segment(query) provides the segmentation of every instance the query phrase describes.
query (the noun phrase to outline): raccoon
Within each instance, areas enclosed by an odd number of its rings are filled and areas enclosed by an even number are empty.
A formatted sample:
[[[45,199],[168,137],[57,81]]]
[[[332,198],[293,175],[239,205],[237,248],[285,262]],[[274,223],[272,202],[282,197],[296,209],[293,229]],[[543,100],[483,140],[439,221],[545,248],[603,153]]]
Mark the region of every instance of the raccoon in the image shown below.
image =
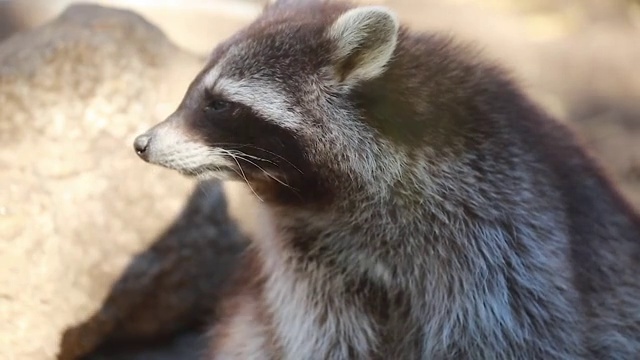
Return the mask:
[[[203,70],[193,80],[176,112],[134,140],[135,151],[146,161],[193,177],[245,182],[258,199],[260,234],[252,239],[210,333],[209,359],[635,359],[640,356],[640,218],[584,148],[572,130],[553,119],[525,95],[508,71],[469,46],[448,36],[410,31],[388,7],[319,1],[294,2],[283,0],[267,6],[255,21],[216,47]]]

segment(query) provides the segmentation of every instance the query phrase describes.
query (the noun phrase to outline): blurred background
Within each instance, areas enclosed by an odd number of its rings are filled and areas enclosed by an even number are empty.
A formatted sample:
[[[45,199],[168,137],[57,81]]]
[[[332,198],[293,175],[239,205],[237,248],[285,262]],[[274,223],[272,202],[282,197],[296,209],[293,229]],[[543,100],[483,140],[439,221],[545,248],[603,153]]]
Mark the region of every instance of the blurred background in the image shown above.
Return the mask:
[[[78,2],[69,0],[0,0],[0,359],[193,359],[202,345],[201,329],[214,319],[210,312],[247,236],[260,229],[251,221],[252,199],[241,186],[211,182],[196,184],[170,171],[150,166],[136,158],[131,145],[134,137],[172,112],[207,54],[219,42],[256,17],[265,2],[253,0],[102,0]],[[574,127],[632,204],[640,209],[640,0],[374,0],[357,2],[389,5],[413,29],[445,32],[475,43],[490,57],[509,67],[532,98],[556,117]]]

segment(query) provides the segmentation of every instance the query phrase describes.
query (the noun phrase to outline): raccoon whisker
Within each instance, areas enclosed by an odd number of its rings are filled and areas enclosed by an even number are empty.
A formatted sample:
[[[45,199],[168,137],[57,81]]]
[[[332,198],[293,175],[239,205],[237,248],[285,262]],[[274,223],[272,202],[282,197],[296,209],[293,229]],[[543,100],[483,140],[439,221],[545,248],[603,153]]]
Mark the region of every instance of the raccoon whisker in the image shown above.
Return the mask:
[[[237,150],[226,150],[230,153],[234,154],[239,158],[248,162],[249,162],[260,169],[261,170],[269,175],[272,175],[269,173],[261,167],[256,164],[255,162],[249,161],[249,159],[253,159],[257,161],[261,161],[269,163],[277,167],[278,167],[278,164],[272,161],[252,155],[244,153],[244,152]]]
[[[219,149],[222,151],[230,156],[231,156],[238,166],[239,169],[241,173],[241,176],[255,196],[262,202],[264,202],[264,201],[255,191],[250,184],[244,172],[235,155],[229,151],[224,149]]]
[[[257,150],[263,151],[269,154],[277,157],[283,160],[293,167],[296,170],[302,174],[304,174],[302,170],[295,166],[292,162],[288,160],[284,157],[278,154],[263,148],[253,145],[249,144],[229,143],[217,143],[214,145],[218,146],[222,146],[226,145],[230,146],[247,147],[253,148]]]
[[[231,170],[240,177],[244,178],[245,181],[255,196],[262,201],[263,201],[256,193],[248,182],[246,178],[237,170],[232,168]]]
[[[244,157],[243,155],[239,155],[238,158],[247,162],[255,166],[262,171],[266,175],[284,186],[285,186],[295,191],[299,190],[286,183],[277,178],[254,162]]]
[[[278,164],[272,161],[262,158],[244,153],[240,151],[236,150],[227,150],[239,156],[241,156],[247,158],[256,159],[254,160],[262,161],[278,166]]]
[[[262,202],[264,202],[264,201],[256,192],[252,187],[245,174],[235,155],[232,154],[225,150],[225,152],[227,152],[229,156],[231,156],[238,166],[239,173],[234,169],[235,172],[244,179],[245,182],[254,195]]]

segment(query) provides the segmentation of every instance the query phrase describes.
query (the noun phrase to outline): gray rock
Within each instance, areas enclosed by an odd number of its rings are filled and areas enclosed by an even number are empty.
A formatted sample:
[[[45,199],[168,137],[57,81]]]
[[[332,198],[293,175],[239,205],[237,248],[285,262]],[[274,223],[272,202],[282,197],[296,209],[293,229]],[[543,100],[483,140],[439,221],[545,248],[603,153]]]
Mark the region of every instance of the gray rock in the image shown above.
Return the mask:
[[[131,147],[133,136],[170,114],[203,61],[173,46],[157,28],[131,12],[90,5],[73,5],[54,21],[31,31],[16,34],[0,43],[0,219],[0,359],[55,359],[62,341],[61,358],[70,359],[82,355],[104,341],[124,342],[170,335],[204,320],[241,245],[237,233],[225,214],[224,195],[217,183],[203,183],[194,191],[194,183],[170,171],[148,165],[137,158]],[[194,193],[184,209],[189,193]]]

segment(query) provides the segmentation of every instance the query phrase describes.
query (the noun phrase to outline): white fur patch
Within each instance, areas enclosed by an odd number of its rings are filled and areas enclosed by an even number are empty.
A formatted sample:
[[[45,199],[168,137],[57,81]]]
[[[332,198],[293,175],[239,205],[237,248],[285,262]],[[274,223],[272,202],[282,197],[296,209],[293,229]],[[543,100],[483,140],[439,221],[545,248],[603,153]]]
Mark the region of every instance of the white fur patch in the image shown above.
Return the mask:
[[[221,92],[227,99],[246,105],[263,117],[285,128],[294,129],[300,128],[303,124],[302,118],[292,111],[292,105],[288,100],[288,96],[277,88],[272,79],[259,79],[235,80],[227,78],[218,78],[215,87],[215,91]]]
[[[195,171],[199,174],[206,174],[210,177],[218,177],[216,168],[234,166],[233,162],[223,149],[210,147],[194,140],[191,136],[186,135],[180,127],[170,120],[158,126],[153,132],[151,142],[148,151],[149,162],[182,172],[191,172]]]
[[[320,321],[319,299],[309,296],[318,292],[312,287],[329,286],[330,280],[324,285],[324,279],[329,277],[319,268],[312,278],[300,278],[289,268],[286,259],[288,250],[283,247],[283,235],[276,227],[278,215],[274,214],[268,206],[260,205],[257,207],[256,220],[261,232],[253,241],[261,253],[268,279],[265,288],[265,299],[272,313],[274,330],[285,355],[282,360],[297,360],[303,358],[329,359],[334,358],[345,359],[349,358],[348,348],[352,345],[360,355],[366,354],[375,342],[375,336],[371,320],[357,308],[337,303],[333,303],[323,322]]]
[[[266,119],[275,123],[284,128],[293,129],[300,128],[303,122],[301,117],[293,111],[293,107],[289,100],[290,96],[279,89],[273,79],[268,77],[261,78],[258,74],[242,79],[234,79],[223,74],[226,64],[238,56],[242,56],[246,45],[241,43],[231,48],[216,65],[209,70],[202,79],[200,86],[200,91],[209,91],[220,94],[228,100],[242,104],[250,108]]]
[[[200,91],[205,91],[208,89],[213,89],[214,85],[219,77],[220,75],[220,66],[218,65],[210,69],[205,75],[202,79],[201,85],[200,87]]]

